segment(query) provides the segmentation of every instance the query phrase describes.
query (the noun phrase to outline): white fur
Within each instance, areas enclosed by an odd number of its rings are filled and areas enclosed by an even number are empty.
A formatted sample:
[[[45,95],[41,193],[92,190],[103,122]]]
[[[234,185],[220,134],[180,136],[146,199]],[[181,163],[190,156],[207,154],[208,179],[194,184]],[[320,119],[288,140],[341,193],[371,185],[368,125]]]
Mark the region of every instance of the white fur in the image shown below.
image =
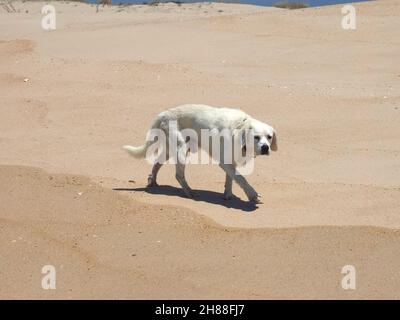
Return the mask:
[[[172,108],[159,114],[151,127],[153,129],[160,129],[164,131],[167,137],[172,134],[176,135],[178,142],[178,154],[184,158],[186,157],[188,149],[187,144],[180,133],[181,130],[188,129],[194,129],[199,137],[201,137],[201,129],[216,129],[220,131],[224,129],[236,130],[237,131],[249,129],[253,129],[255,138],[254,145],[255,155],[260,155],[263,151],[268,155],[270,150],[277,151],[277,143],[275,131],[271,126],[257,120],[240,110],[227,108],[215,108],[210,106],[194,104],[188,104]],[[259,202],[259,195],[249,184],[245,178],[237,173],[236,169],[237,163],[229,164],[220,163],[220,167],[226,172],[225,190],[224,195],[226,199],[232,198],[232,180],[236,181],[244,191],[250,201]],[[181,185],[186,196],[193,197],[193,192],[187,183],[184,176],[185,164],[177,161],[176,168],[176,178]],[[146,151],[153,142],[148,140],[145,144],[139,147],[125,146],[122,148],[130,154],[137,158],[142,158],[146,155]],[[157,174],[163,163],[156,162],[149,177],[148,182],[149,187],[157,185]],[[169,127],[168,125],[171,120],[177,121],[177,132],[169,132]],[[201,147],[201,141],[197,141],[198,147]],[[220,148],[225,147],[222,143]]]

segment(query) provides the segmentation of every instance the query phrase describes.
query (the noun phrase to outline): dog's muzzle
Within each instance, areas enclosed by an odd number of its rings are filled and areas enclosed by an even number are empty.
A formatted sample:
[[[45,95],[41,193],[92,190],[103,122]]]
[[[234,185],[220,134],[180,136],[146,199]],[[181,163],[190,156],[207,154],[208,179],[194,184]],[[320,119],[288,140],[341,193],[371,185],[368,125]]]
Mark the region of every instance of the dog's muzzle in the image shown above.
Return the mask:
[[[261,154],[264,155],[269,155],[269,146],[267,145],[263,145],[261,148]]]

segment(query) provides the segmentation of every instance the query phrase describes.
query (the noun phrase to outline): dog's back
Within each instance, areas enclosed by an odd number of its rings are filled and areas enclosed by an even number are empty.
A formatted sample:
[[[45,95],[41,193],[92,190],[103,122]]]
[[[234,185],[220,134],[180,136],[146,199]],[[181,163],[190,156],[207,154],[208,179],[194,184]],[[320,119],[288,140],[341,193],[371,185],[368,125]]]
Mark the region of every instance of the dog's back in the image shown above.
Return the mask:
[[[232,129],[236,128],[238,121],[245,121],[251,117],[242,111],[243,110],[228,108],[220,108],[199,104],[185,104],[172,108],[160,113],[158,116],[159,121],[164,123],[173,120],[177,121],[178,127],[180,130],[188,128],[196,130],[205,129],[216,129],[221,130],[225,128]]]

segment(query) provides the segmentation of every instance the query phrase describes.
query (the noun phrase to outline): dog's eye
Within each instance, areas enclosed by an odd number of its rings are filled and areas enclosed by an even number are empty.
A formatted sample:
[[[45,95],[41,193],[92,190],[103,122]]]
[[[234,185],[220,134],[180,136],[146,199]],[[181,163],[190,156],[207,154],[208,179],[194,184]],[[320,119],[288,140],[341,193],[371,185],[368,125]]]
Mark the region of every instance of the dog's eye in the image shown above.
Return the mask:
[[[267,139],[270,140],[272,139],[272,136],[271,135],[267,135]]]
[[[260,136],[254,136],[254,139],[258,141],[260,140]]]

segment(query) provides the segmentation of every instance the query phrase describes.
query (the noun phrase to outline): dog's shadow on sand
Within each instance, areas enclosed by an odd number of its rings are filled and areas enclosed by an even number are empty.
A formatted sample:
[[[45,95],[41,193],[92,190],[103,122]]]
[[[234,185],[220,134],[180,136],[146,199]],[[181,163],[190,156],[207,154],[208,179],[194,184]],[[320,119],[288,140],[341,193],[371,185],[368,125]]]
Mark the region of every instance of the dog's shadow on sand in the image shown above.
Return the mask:
[[[249,212],[253,211],[257,209],[257,204],[250,202],[241,200],[241,199],[235,196],[233,199],[228,200],[224,199],[223,194],[217,192],[205,190],[193,190],[196,195],[192,200],[195,201],[200,201],[208,203],[222,206],[228,208],[236,209],[244,211]],[[114,188],[113,191],[128,192],[145,192],[151,194],[162,195],[185,198],[187,199],[184,195],[181,188],[179,188],[167,185],[161,185],[153,187],[126,188]]]

